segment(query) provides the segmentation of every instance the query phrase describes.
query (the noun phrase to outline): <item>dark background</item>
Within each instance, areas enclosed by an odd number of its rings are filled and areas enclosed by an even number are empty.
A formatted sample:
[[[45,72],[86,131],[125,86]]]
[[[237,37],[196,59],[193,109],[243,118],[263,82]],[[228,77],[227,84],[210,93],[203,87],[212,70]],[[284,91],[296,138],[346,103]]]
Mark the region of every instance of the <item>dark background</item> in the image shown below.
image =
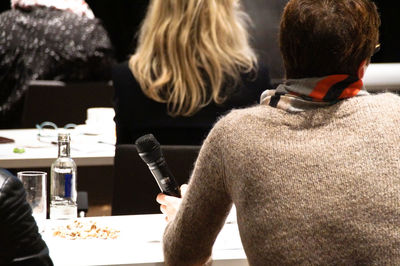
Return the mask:
[[[123,61],[128,59],[129,55],[133,53],[137,38],[136,33],[142,19],[145,13],[149,0],[87,0],[87,2],[97,17],[101,20],[109,35],[115,49],[115,54],[118,61]],[[277,43],[277,37],[279,18],[283,7],[288,0],[242,0],[246,9],[254,23],[254,27],[251,32],[254,39],[254,45],[262,61],[266,62],[270,66],[272,78],[278,78],[282,77],[282,66]],[[400,39],[399,35],[400,21],[400,10],[398,1],[380,0],[375,0],[381,15],[382,23],[381,30],[381,50],[373,58],[373,62],[400,62]],[[2,0],[0,4],[0,12],[10,8],[10,2]]]

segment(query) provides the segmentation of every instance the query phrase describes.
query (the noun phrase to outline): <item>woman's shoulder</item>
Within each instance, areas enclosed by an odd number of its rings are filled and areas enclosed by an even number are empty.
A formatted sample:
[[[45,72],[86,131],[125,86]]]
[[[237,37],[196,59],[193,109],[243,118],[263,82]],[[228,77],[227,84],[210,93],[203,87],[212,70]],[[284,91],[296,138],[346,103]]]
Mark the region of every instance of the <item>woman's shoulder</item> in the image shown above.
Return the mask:
[[[231,94],[230,93],[226,104],[230,107],[233,108],[249,106],[253,105],[259,101],[262,92],[272,88],[271,82],[268,69],[265,65],[261,64],[256,68],[247,72],[242,72],[240,76],[240,80],[235,86]]]
[[[129,67],[129,62],[127,61],[125,61],[114,65],[112,68],[113,80],[116,79],[117,81],[121,78],[134,78],[134,77]]]
[[[264,90],[267,89],[272,89],[271,80],[268,66],[262,62],[261,62],[251,71],[247,72],[243,72],[241,75],[241,79],[242,81],[245,85],[259,87]]]
[[[140,87],[129,67],[128,61],[126,61],[121,63],[117,64],[112,67],[112,77],[113,85],[114,87],[117,92],[122,90],[125,91],[135,91],[135,89],[140,89]]]

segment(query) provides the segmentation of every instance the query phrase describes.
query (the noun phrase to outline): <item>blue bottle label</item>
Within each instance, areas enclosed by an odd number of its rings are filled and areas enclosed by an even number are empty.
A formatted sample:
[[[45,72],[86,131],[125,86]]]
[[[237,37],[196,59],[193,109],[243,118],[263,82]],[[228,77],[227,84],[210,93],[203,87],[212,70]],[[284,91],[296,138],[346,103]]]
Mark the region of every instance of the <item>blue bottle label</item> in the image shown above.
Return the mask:
[[[72,185],[72,174],[66,174],[64,175],[65,181],[64,185],[65,183],[64,189],[65,187],[64,191],[65,195],[66,198],[70,198],[71,197]]]

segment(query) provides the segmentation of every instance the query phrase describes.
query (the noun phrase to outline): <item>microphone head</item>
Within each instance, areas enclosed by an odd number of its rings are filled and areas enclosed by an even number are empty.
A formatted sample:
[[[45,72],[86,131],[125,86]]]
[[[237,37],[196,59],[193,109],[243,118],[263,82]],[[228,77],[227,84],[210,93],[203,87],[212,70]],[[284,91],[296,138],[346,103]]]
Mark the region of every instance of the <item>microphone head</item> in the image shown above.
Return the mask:
[[[159,160],[162,156],[161,147],[160,149],[160,144],[155,137],[151,134],[147,134],[138,138],[135,142],[136,148],[138,152],[141,157],[147,164],[155,162]]]
[[[158,147],[160,147],[160,143],[157,140],[153,135],[154,134],[147,134],[138,138],[135,142],[136,147],[139,153],[152,151]]]

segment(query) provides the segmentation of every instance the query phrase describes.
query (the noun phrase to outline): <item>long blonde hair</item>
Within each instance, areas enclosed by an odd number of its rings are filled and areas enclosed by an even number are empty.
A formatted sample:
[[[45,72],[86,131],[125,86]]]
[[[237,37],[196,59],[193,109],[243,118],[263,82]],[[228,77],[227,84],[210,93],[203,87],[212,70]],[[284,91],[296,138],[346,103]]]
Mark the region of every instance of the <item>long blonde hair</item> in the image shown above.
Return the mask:
[[[184,116],[191,116],[213,100],[217,103],[223,103],[226,98],[220,90],[229,83],[233,86],[239,81],[241,72],[249,72],[256,67],[256,56],[249,44],[249,38],[247,27],[249,20],[246,13],[242,10],[238,0],[152,0],[141,28],[136,52],[130,59],[129,66],[145,95],[158,102],[167,103],[168,113],[173,116],[179,115]]]

